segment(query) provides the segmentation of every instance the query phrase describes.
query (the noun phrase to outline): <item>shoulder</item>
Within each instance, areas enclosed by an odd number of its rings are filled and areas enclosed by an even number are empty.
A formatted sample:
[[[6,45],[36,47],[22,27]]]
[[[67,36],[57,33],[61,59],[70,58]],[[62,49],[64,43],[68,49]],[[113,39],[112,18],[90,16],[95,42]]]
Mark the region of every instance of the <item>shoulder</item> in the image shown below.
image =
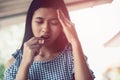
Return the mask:
[[[20,50],[16,50],[12,55],[12,56],[7,62],[5,65],[5,67],[7,70],[10,66],[11,65],[15,62],[15,60],[19,61],[21,59],[22,55],[22,51]]]
[[[8,69],[9,68],[11,64],[14,64],[12,63],[16,60],[15,59],[14,57],[11,57],[7,62],[5,65],[5,68]]]

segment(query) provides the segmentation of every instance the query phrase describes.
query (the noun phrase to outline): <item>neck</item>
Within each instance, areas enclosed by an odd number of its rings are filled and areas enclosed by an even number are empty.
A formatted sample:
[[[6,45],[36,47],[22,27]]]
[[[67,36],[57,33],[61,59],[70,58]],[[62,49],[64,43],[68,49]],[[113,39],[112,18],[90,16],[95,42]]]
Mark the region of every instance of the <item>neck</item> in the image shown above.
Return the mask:
[[[54,54],[53,53],[61,52],[64,48],[67,43],[68,42],[64,42],[64,45],[62,41],[56,40],[58,41],[54,41],[56,42],[51,45],[43,45],[41,49],[40,48],[40,53],[47,53],[52,54],[50,53]],[[65,43],[66,43],[66,44],[65,45]]]
[[[38,54],[36,55],[35,60],[36,61],[47,61],[52,59],[60,54],[60,52],[62,52],[66,44],[58,45],[60,44],[53,44],[55,45],[47,46],[42,46],[41,49],[40,49]]]
[[[53,45],[49,46],[43,46],[39,51],[40,54],[51,54],[59,52],[63,50],[63,49],[64,48],[57,45]]]

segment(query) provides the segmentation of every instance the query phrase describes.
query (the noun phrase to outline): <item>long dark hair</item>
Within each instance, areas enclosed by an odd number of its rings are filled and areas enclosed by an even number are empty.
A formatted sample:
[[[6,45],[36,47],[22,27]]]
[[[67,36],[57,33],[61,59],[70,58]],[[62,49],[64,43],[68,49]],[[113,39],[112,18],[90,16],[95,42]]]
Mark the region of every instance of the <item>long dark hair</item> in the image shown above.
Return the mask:
[[[30,39],[32,36],[33,38],[33,34],[31,24],[33,15],[35,11],[39,8],[45,7],[43,8],[47,7],[46,8],[48,7],[57,9],[60,8],[68,19],[70,20],[68,12],[65,4],[63,0],[33,0],[31,3],[27,13],[26,22],[25,27],[25,31],[22,44],[20,49],[23,51],[23,47],[24,43]],[[62,41],[62,44],[67,43],[67,39],[64,39],[64,41]]]

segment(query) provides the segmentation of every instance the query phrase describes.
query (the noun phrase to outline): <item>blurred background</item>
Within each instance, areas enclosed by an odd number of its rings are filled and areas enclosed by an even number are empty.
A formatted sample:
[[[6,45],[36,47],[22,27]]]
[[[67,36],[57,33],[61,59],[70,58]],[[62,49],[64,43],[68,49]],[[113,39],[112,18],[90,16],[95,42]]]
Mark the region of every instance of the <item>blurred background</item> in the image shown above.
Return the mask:
[[[95,76],[96,76],[95,80],[120,80],[120,0],[65,0],[65,2],[69,11],[72,22],[75,23],[75,27],[77,31],[79,38],[81,42],[84,53],[88,58],[88,62],[89,66],[93,71]],[[3,75],[5,68],[4,66],[9,58],[11,58],[11,54],[15,52],[16,50],[20,48],[24,32],[24,29],[26,14],[28,7],[30,4],[31,0],[0,0],[0,80],[3,80]]]

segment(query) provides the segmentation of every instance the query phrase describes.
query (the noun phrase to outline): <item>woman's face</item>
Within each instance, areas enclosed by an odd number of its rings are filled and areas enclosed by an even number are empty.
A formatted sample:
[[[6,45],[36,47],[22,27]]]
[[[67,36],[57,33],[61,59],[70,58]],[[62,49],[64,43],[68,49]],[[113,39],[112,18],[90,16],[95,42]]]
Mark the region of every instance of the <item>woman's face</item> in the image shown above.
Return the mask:
[[[46,37],[45,38],[45,43],[50,44],[54,42],[56,42],[54,41],[58,38],[62,31],[62,29],[57,17],[57,13],[56,9],[50,8],[40,8],[36,10],[33,15],[32,22],[32,27],[33,35],[36,37],[40,38],[42,36]]]

